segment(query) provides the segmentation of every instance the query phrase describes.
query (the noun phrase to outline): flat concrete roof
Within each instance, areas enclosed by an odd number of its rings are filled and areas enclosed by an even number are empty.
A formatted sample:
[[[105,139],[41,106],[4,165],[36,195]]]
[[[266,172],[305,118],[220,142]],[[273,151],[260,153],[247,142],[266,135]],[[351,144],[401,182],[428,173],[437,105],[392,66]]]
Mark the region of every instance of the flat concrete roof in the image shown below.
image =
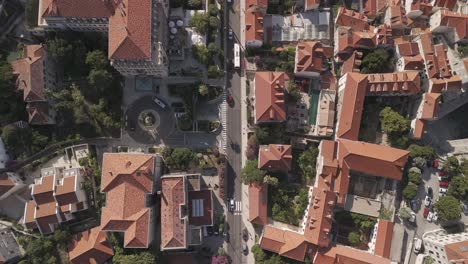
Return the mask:
[[[351,212],[357,213],[374,217],[378,217],[379,216],[379,212],[381,208],[381,202],[379,201],[368,198],[358,196],[350,195],[348,194],[345,202],[344,209]]]

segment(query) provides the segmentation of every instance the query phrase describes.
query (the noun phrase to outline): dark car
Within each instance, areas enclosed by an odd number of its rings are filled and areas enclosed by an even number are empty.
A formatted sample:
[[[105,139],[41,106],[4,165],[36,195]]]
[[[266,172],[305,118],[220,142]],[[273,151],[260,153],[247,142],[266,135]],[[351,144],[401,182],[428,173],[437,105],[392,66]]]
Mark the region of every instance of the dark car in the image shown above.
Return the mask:
[[[234,100],[232,96],[230,94],[227,98],[227,102],[230,107],[233,107],[234,103]]]
[[[426,163],[427,168],[428,167],[432,167],[433,165],[433,161],[431,160],[427,160]]]
[[[432,198],[433,196],[433,189],[430,187],[428,187],[427,193],[428,191],[428,196]]]
[[[426,219],[430,211],[431,210],[427,207],[425,207],[424,210],[423,215],[425,219]]]
[[[247,229],[245,228],[244,227],[242,236],[244,241],[247,241],[249,237],[249,234]]]
[[[209,236],[212,236],[213,234],[213,227],[212,226],[208,226],[207,228],[207,232]]]
[[[417,212],[417,200],[413,199],[413,201],[412,199],[410,203],[411,209],[415,212]]]
[[[226,232],[225,237],[224,235],[225,238],[225,240],[228,244],[230,241],[230,237],[229,232]]]
[[[213,227],[214,233],[214,235],[218,236],[219,234],[219,227],[216,223]]]
[[[135,131],[135,123],[131,121],[129,123],[129,127],[130,131]]]

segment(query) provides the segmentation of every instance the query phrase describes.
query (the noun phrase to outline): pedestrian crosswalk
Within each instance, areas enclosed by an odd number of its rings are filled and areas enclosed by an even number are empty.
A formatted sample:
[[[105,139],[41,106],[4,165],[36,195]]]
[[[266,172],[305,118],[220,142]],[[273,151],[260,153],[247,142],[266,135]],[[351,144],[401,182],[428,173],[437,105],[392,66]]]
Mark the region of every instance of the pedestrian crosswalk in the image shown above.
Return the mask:
[[[223,94],[223,100],[221,105],[220,114],[220,118],[222,126],[221,137],[222,135],[222,149],[225,150],[227,149],[227,100],[226,102],[227,94],[226,96],[227,91],[225,90]]]
[[[233,214],[236,215],[241,215],[242,213],[242,202],[240,201],[235,201],[235,209]]]

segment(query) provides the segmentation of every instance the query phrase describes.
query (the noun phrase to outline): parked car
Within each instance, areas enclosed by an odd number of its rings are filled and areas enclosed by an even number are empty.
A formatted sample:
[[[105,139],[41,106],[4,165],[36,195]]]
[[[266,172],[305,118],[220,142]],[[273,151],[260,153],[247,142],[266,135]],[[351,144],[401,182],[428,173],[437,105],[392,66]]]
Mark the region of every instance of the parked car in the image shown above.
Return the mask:
[[[244,227],[242,236],[244,241],[248,241],[249,234],[247,229],[245,228]]]
[[[229,211],[232,212],[235,210],[235,202],[233,198],[231,198],[229,202]]]
[[[427,192],[429,197],[433,198],[433,189],[430,187],[429,186]]]
[[[243,244],[242,248],[244,255],[247,255],[248,253],[248,248],[246,244]]]
[[[438,213],[436,212],[433,213],[432,221],[435,222],[438,220]]]
[[[422,246],[422,240],[418,238],[415,238],[414,241],[414,245],[413,250],[415,254],[419,254],[421,250]]]
[[[428,217],[427,215],[427,220],[428,222],[432,222],[434,214],[433,212],[429,212]]]
[[[431,203],[431,198],[428,196],[426,196],[424,201],[424,205],[427,207],[430,207]]]
[[[417,212],[417,200],[413,199],[413,201],[412,199],[410,203],[411,209],[415,212]]]
[[[437,160],[436,158],[433,162],[433,166],[434,168],[438,168],[439,164],[438,158]]]
[[[448,188],[441,188],[443,187],[439,188],[439,195],[441,196],[445,195],[448,191]]]
[[[443,188],[447,188],[449,186],[449,182],[443,181],[439,183],[439,186]]]
[[[432,167],[433,165],[433,161],[431,160],[427,160],[426,163],[426,167]]]
[[[411,212],[411,214],[409,215],[411,215],[409,219],[408,220],[409,222],[414,223],[415,223],[416,219],[416,213],[415,212]]]
[[[428,215],[430,211],[431,210],[427,207],[424,208],[423,217],[426,218],[427,218]]]
[[[214,233],[214,235],[218,236],[219,234],[219,227],[216,223],[213,227]]]
[[[165,108],[166,106],[164,103],[157,98],[156,97],[153,99],[156,104],[158,104],[161,108]]]
[[[211,226],[207,226],[207,232],[209,236],[212,236],[213,234],[213,227]]]
[[[228,32],[228,39],[232,40],[233,38],[233,32],[231,28],[230,28]]]

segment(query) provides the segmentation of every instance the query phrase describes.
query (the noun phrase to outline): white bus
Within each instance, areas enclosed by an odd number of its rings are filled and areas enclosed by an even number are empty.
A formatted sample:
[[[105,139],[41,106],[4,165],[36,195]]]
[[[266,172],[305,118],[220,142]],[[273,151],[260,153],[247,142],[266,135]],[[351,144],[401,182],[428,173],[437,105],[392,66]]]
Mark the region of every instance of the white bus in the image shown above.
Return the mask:
[[[240,48],[239,44],[235,43],[234,46],[234,67],[236,68],[240,68]]]

